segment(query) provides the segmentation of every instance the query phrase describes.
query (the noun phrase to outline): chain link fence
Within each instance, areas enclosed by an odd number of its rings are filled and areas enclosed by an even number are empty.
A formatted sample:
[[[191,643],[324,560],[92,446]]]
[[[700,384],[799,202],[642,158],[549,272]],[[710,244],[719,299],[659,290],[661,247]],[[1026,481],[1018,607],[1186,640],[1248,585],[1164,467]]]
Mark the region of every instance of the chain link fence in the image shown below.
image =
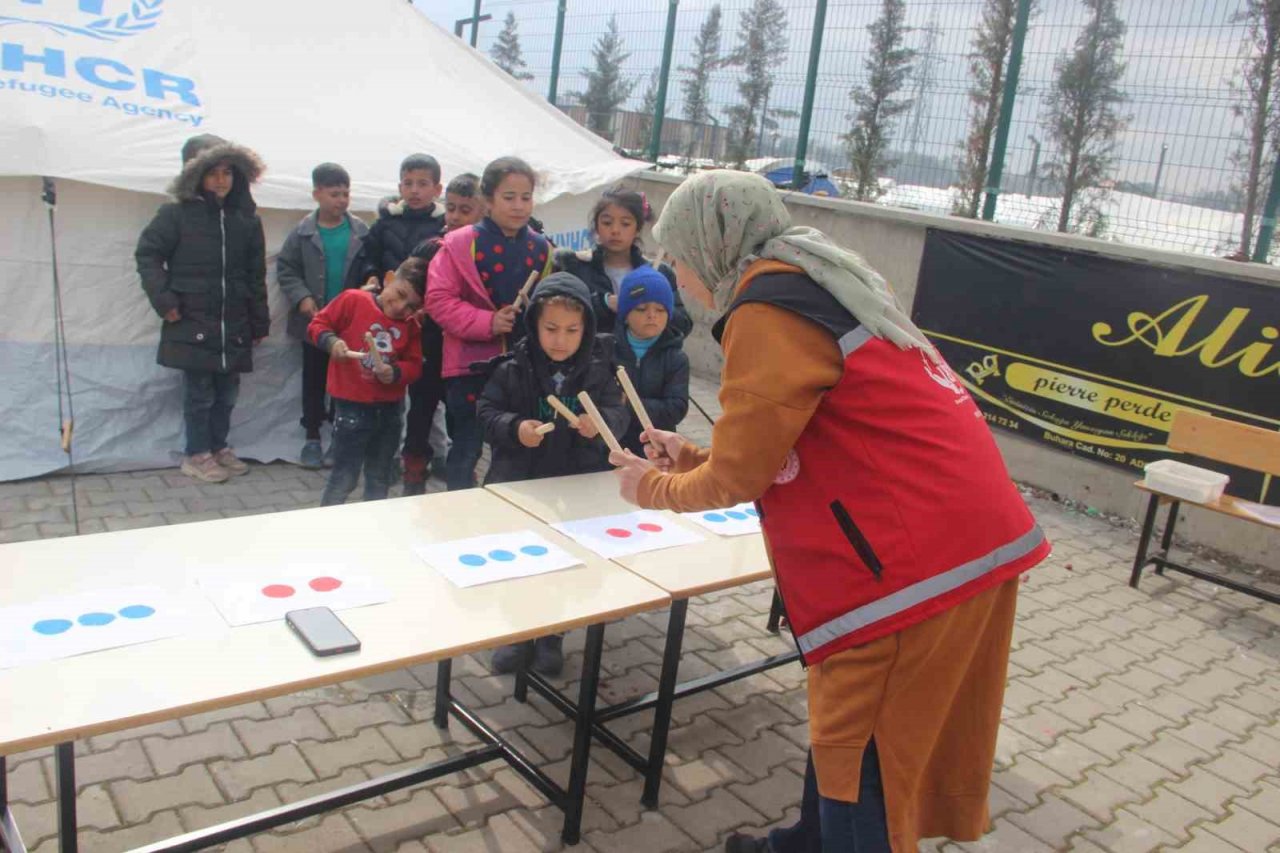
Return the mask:
[[[1241,81],[1249,33],[1243,17],[1247,0],[1118,0],[1117,12],[1124,25],[1117,113],[1121,121],[1103,178],[1084,191],[1098,212],[1090,230],[1106,239],[1208,255],[1229,256],[1241,246],[1243,171],[1236,167],[1248,126],[1240,111],[1245,93]],[[720,59],[732,57],[760,0],[682,0],[677,6],[658,167],[680,171],[737,163],[788,182],[797,152],[817,0],[778,3],[784,12],[763,103],[756,102],[750,140],[735,139],[734,108],[743,103],[747,72],[740,63],[717,66],[707,75],[705,116],[691,116],[688,92],[699,37],[715,7],[720,10]],[[896,99],[908,104],[889,124],[887,162],[878,172],[879,203],[941,214],[954,213],[971,111],[971,59],[986,0],[906,0],[902,46],[914,52]],[[564,31],[555,101],[568,114],[634,155],[652,157],[651,137],[670,1],[630,0],[609,3],[564,0]],[[1079,0],[1039,0],[1034,4],[1024,42],[1020,82],[1012,109],[995,221],[1046,229],[1057,228],[1063,183],[1050,165],[1063,158],[1045,122],[1049,101],[1065,55],[1075,45],[1091,14]],[[851,195],[850,133],[856,108],[851,92],[868,84],[872,38],[869,28],[883,12],[884,0],[828,0],[825,12],[807,144],[806,172],[822,177],[808,191]],[[489,52],[510,13],[514,17],[531,90],[550,96],[558,0],[487,0],[482,11],[493,18],[481,25],[478,48]],[[598,67],[593,50],[614,21],[619,45],[618,81],[625,96],[612,112],[594,115],[584,101],[588,72]],[[1264,198],[1272,175],[1269,159],[1258,198]]]

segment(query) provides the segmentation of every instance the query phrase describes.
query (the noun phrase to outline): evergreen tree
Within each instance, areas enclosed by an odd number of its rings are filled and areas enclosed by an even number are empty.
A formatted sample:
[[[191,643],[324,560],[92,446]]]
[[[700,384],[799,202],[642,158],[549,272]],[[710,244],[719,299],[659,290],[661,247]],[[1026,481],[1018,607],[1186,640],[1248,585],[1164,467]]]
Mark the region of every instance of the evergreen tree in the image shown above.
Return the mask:
[[[990,167],[990,155],[1001,107],[1013,36],[1018,0],[987,0],[973,39],[969,65],[971,84],[968,95],[970,103],[969,131],[959,159],[960,177],[960,194],[952,211],[958,215],[977,218]]]
[[[743,76],[737,87],[742,101],[726,110],[730,123],[728,155],[738,168],[742,168],[759,143],[760,128],[768,118],[767,105],[777,70],[785,59],[788,51],[786,30],[787,26],[786,11],[777,0],[754,0],[739,21],[738,46],[723,64],[742,68]]]
[[[1232,90],[1243,100],[1232,108],[1235,114],[1245,121],[1246,130],[1239,138],[1239,147],[1232,157],[1233,164],[1239,170],[1240,178],[1236,187],[1243,219],[1238,251],[1246,258],[1251,255],[1259,206],[1266,195],[1280,143],[1280,106],[1277,102],[1280,71],[1280,0],[1248,0],[1246,7],[1234,19],[1246,23],[1248,33],[1244,45],[1243,66],[1239,82],[1231,81]]]
[[[495,64],[506,73],[521,81],[533,79],[534,75],[526,70],[527,64],[523,59],[515,15],[509,11],[496,41],[491,45],[489,53]]]
[[[1119,86],[1126,67],[1121,57],[1125,27],[1117,12],[1117,0],[1080,0],[1091,15],[1070,52],[1064,52],[1055,63],[1056,78],[1046,97],[1046,112],[1042,122],[1056,149],[1055,157],[1048,165],[1047,174],[1061,184],[1063,196],[1058,214],[1057,231],[1082,231],[1099,237],[1107,225],[1100,204],[1106,193],[1098,187],[1109,175],[1117,136],[1128,119],[1117,111],[1126,98]]]
[[[879,175],[896,164],[888,155],[889,140],[898,117],[911,108],[912,100],[898,97],[911,72],[915,51],[903,46],[904,38],[909,29],[905,24],[905,0],[882,0],[881,14],[867,29],[871,38],[871,50],[865,62],[866,84],[852,89],[851,96],[857,109],[850,117],[854,124],[845,136],[854,182],[852,195],[856,200],[869,201],[880,197]]]
[[[606,31],[597,40],[592,51],[595,67],[581,72],[588,82],[585,91],[572,93],[585,106],[587,113],[587,127],[602,137],[612,141],[615,112],[627,100],[635,86],[635,81],[627,81],[622,75],[622,65],[631,56],[624,49],[615,14],[610,17]]]
[[[640,109],[640,117],[638,125],[639,135],[638,133],[641,148],[647,150],[651,139],[653,124],[657,110],[657,91],[659,79],[659,69],[655,68],[650,74],[647,86],[643,94]]]
[[[684,97],[683,116],[690,125],[704,125],[710,120],[709,97],[709,85],[712,72],[721,66],[720,50],[721,46],[721,27],[722,13],[720,5],[716,4],[710,10],[695,39],[692,65],[680,66],[678,70],[686,76],[681,84]],[[692,127],[686,144],[685,155],[687,160],[691,160],[699,137]]]

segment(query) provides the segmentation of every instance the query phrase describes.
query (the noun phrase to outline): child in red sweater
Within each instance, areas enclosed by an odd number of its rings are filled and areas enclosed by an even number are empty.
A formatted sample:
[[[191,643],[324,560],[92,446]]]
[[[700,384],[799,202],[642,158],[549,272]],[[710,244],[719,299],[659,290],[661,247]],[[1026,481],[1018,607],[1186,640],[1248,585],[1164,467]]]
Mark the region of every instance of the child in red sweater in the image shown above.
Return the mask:
[[[333,466],[321,500],[321,506],[342,504],[354,489],[363,467],[365,481],[364,500],[386,499],[390,485],[392,461],[401,437],[404,389],[419,377],[422,369],[421,325],[415,316],[422,306],[428,265],[422,259],[410,258],[398,268],[392,280],[377,294],[358,289],[345,290],[313,318],[306,331],[311,341],[330,356],[326,387],[334,401]],[[375,352],[370,352],[365,335],[372,335]]]

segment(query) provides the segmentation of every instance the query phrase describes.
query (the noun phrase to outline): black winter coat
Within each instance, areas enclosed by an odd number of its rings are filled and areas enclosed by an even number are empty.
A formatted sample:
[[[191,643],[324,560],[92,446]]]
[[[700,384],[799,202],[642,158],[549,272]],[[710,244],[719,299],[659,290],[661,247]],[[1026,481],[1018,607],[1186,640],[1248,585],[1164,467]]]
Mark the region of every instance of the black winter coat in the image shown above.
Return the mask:
[[[255,155],[236,146],[222,145],[206,150],[187,163],[172,187],[177,201],[163,205],[141,235],[134,255],[143,287],[154,309],[162,317],[175,307],[182,317],[176,322],[163,322],[156,362],[176,369],[223,372],[250,372],[253,368],[252,350],[254,339],[266,337],[269,331],[264,233],[247,185],[262,169]],[[231,160],[235,177],[233,188],[222,206],[199,189],[205,172],[220,160]]]
[[[438,203],[433,203],[431,207],[418,210],[402,207],[399,199],[384,199],[379,205],[379,217],[371,227],[364,243],[364,252],[362,282],[372,275],[382,282],[387,272],[394,272],[424,240],[442,235],[444,228],[444,208]]]
[[[626,327],[620,323],[616,331],[616,356],[618,363],[625,366],[647,412],[655,427],[661,430],[674,431],[687,414],[689,403],[690,363],[682,348],[683,334],[669,325],[645,355],[644,359],[637,363],[634,351],[626,338]],[[640,434],[642,427],[637,418],[633,418],[624,435],[619,437],[620,442],[638,456],[644,456]]]
[[[491,463],[484,483],[498,483],[609,470],[608,449],[602,438],[585,439],[552,411],[545,398],[555,390],[548,373],[550,363],[537,347],[536,310],[526,312],[527,336],[515,345],[513,351],[490,361],[491,373],[478,402],[478,417],[491,450]],[[583,411],[576,394],[585,389],[616,436],[627,430],[630,414],[615,376],[614,343],[611,335],[596,335],[590,309],[579,353],[565,365],[567,375],[557,396],[575,412]],[[533,299],[552,294],[569,295],[585,303],[588,297],[583,283],[558,272],[534,287]],[[557,427],[535,448],[526,448],[518,439],[519,423],[530,419],[546,422],[554,420]]]
[[[557,250],[553,256],[555,269],[571,273],[581,279],[586,285],[591,294],[591,306],[595,313],[598,326],[602,329],[613,329],[617,321],[616,313],[608,306],[606,298],[614,293],[613,283],[604,268],[604,249],[597,247],[591,251],[575,251],[566,248]],[[673,315],[669,319],[669,326],[673,327],[683,335],[688,335],[693,327],[693,323],[682,301],[673,270],[665,264],[654,264],[655,268],[667,279],[673,291],[674,303]],[[631,255],[632,269],[649,263],[634,245]]]

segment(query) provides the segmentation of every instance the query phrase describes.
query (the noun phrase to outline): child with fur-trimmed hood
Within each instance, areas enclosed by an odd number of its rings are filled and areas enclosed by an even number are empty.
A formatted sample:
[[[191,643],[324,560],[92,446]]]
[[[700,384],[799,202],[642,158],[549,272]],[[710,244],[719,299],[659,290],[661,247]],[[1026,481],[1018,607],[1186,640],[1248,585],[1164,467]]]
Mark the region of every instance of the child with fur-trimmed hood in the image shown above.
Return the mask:
[[[265,171],[262,161],[253,151],[206,133],[189,139],[182,148],[183,169],[168,188],[175,200],[162,205],[140,236],[134,256],[144,291],[163,322],[157,359],[160,365],[184,371],[185,448],[181,471],[198,480],[217,483],[248,470],[227,443],[231,414],[239,389],[239,374],[253,370],[252,347],[269,334],[264,233],[249,187]]]

